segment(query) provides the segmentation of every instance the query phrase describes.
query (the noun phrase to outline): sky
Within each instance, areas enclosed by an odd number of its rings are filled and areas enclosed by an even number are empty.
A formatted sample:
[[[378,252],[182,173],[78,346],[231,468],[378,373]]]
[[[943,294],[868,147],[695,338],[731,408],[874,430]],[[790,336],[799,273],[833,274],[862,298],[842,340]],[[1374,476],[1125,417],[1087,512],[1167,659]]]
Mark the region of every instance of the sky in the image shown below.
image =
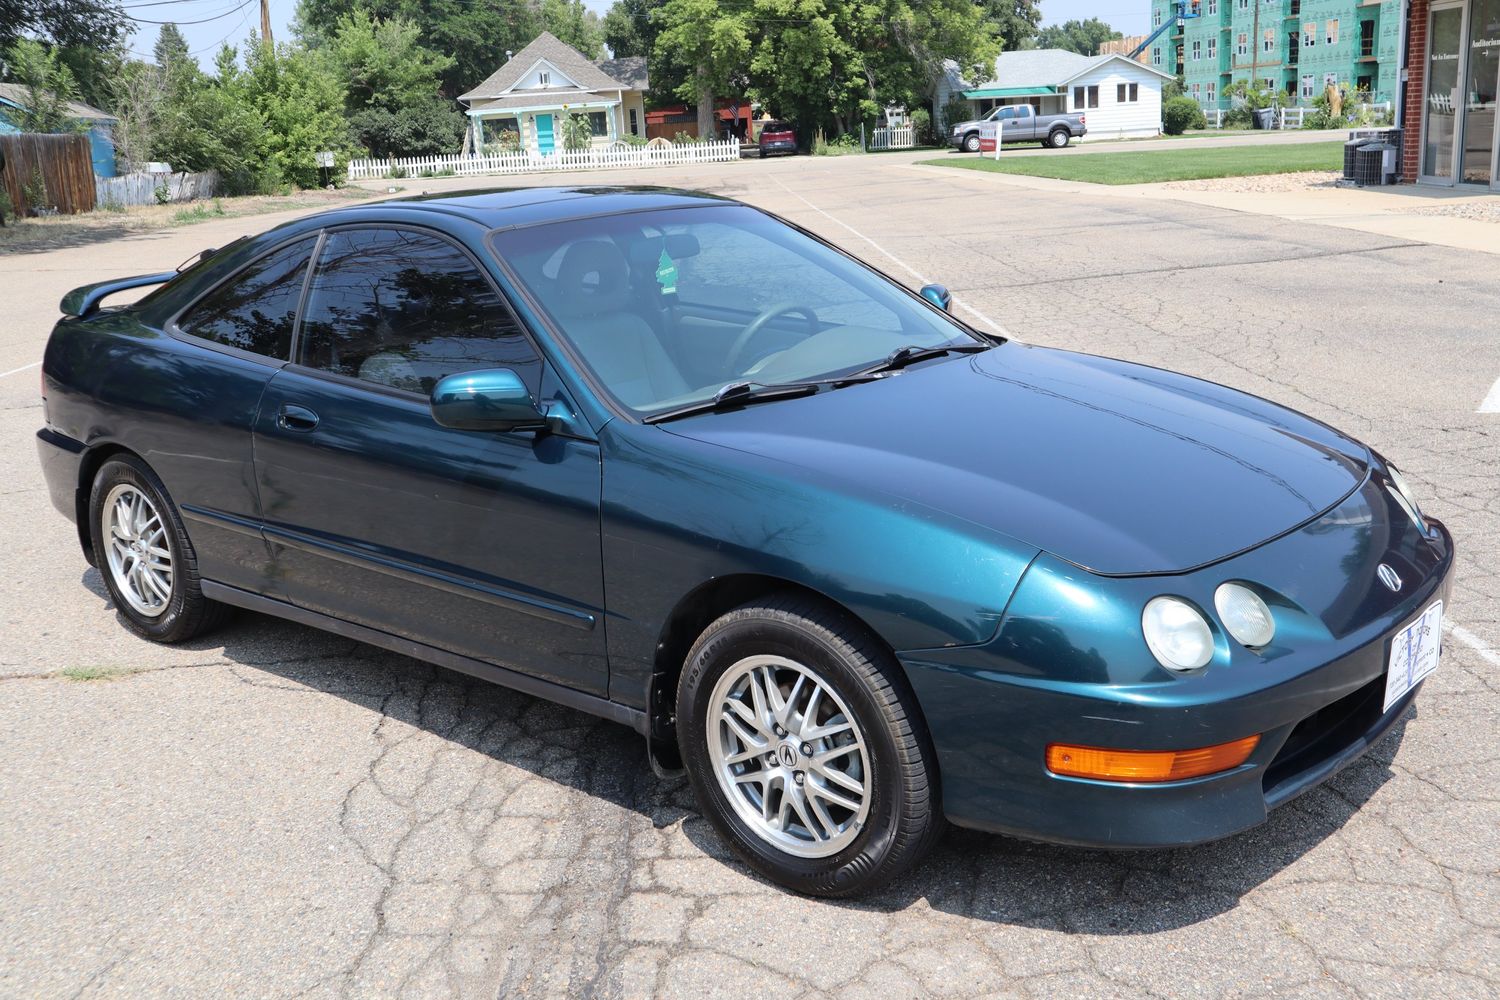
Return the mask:
[[[160,26],[150,22],[171,20],[177,24],[187,40],[190,50],[205,68],[211,67],[214,55],[224,42],[237,45],[243,42],[251,31],[259,29],[259,0],[122,0],[126,13],[136,20],[136,29],[128,44],[138,56],[149,58]],[[1042,0],[1043,24],[1059,23],[1066,20],[1099,17],[1127,35],[1146,33],[1150,11],[1150,0]],[[269,0],[273,35],[278,39],[289,37],[289,25],[295,13],[297,0]],[[585,0],[587,6],[601,14],[611,5],[612,0]]]

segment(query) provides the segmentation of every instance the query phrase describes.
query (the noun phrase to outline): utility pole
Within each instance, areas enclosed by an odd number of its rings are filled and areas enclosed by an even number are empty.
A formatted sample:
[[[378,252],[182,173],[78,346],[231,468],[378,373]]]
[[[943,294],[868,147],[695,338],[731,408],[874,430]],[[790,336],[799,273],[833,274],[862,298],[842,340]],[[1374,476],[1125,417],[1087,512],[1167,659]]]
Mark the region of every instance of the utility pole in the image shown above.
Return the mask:
[[[269,0],[260,0],[261,34],[263,44],[270,46],[274,45],[273,41],[269,5]]]
[[[1253,27],[1250,42],[1250,50],[1252,54],[1252,60],[1250,74],[1250,84],[1258,90],[1260,85],[1255,75],[1258,68],[1260,47],[1261,43],[1259,26],[1261,6],[1264,0],[1252,0],[1254,7]],[[266,0],[262,0],[263,10]]]

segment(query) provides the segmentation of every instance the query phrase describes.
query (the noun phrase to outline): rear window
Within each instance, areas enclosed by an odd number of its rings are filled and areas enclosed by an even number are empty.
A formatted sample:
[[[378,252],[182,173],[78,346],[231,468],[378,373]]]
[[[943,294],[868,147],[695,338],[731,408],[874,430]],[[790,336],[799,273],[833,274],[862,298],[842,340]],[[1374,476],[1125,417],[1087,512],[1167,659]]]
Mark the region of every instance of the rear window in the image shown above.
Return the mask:
[[[778,121],[766,122],[762,129],[763,133],[768,132],[783,132],[792,131],[792,126],[786,122]]]

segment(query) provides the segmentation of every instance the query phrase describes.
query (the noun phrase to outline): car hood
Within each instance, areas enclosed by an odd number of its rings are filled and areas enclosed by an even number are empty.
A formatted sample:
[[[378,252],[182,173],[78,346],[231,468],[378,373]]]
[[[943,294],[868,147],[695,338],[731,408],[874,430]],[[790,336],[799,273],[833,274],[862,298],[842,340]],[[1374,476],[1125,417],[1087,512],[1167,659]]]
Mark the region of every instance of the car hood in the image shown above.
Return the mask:
[[[958,123],[952,126],[952,131],[956,132],[979,126],[985,120],[971,120]]]
[[[980,354],[946,358],[870,383],[662,424],[671,432],[839,479],[846,489],[874,490],[983,525],[1097,573],[1119,575],[1180,572],[1220,560],[1291,530],[1332,508],[1363,481],[1371,458],[1365,447],[1304,415],[1224,387],[1157,369],[1074,353],[1008,343]]]

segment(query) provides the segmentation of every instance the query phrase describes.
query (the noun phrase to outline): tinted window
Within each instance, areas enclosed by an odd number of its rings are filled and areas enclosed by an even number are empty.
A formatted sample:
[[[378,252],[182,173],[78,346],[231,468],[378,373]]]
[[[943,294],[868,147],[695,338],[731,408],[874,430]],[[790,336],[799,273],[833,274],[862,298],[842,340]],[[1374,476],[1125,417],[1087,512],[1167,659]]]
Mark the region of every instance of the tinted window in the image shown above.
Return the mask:
[[[538,389],[540,360],[496,292],[467,256],[447,241],[414,231],[362,229],[330,232],[312,279],[301,332],[300,364],[405,390],[427,393],[445,375],[488,368],[513,367],[534,390]]]
[[[277,250],[261,258],[228,282],[211,292],[187,313],[179,323],[180,329],[189,335],[284,361],[288,358],[298,302],[302,291],[307,264],[317,238],[311,237]]]

